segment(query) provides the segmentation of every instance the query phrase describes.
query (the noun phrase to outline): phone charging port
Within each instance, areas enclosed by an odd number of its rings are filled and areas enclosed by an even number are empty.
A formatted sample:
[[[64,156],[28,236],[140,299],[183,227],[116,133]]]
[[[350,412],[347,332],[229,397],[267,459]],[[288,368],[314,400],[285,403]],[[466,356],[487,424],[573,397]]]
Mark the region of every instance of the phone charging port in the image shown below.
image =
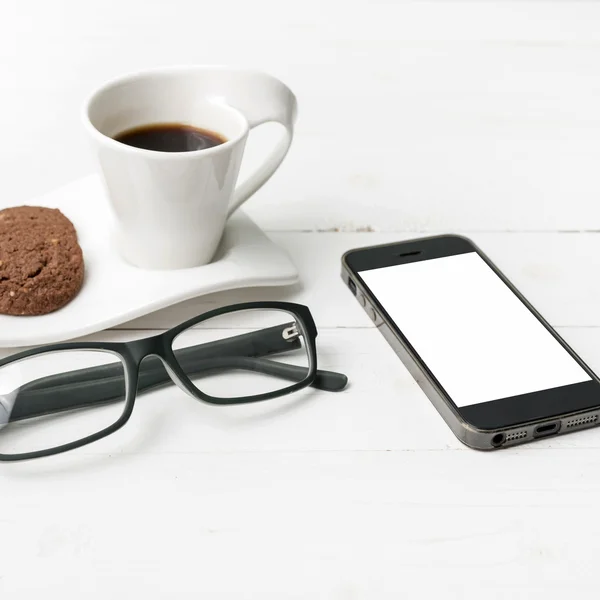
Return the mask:
[[[540,425],[535,429],[534,433],[534,437],[542,437],[549,436],[559,431],[559,425],[558,421],[553,423],[549,423]]]

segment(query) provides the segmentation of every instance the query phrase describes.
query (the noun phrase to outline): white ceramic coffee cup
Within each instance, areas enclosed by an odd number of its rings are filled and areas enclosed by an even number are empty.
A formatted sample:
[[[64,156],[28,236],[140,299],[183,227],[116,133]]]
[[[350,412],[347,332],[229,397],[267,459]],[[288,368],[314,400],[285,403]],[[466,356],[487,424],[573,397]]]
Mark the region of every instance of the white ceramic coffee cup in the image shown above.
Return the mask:
[[[125,76],[109,82],[96,91],[85,105],[83,119],[97,153],[106,187],[116,218],[116,243],[121,256],[131,264],[147,269],[175,269],[199,266],[210,262],[222,236],[227,218],[269,179],[283,160],[291,144],[297,104],[292,91],[279,80],[265,73],[224,67],[175,67],[156,69]],[[129,129],[155,123],[185,123],[221,134],[228,141],[208,149],[186,152],[163,152],[140,149],[116,141],[113,137]],[[278,122],[286,128],[284,136],[262,165],[240,185],[236,183],[249,130],[265,122]]]

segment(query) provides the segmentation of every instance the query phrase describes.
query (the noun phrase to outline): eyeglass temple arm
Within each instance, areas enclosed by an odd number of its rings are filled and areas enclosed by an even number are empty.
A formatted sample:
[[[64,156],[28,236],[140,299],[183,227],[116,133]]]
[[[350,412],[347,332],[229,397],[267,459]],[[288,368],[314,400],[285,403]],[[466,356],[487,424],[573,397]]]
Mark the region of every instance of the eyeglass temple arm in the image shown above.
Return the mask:
[[[300,347],[300,338],[285,338],[283,332],[294,324],[290,323],[195,346],[175,351],[176,358],[187,374],[197,374],[218,368],[237,368],[275,375],[294,381],[301,381],[306,375],[306,369],[257,357],[294,350]],[[82,369],[35,380],[21,387],[10,417],[11,421],[82,407],[117,401],[123,398],[123,369],[121,365],[112,364]],[[141,363],[138,384],[138,393],[173,383],[159,358],[149,357]],[[313,386],[326,391],[339,391],[347,385],[347,376],[327,371],[318,371]]]

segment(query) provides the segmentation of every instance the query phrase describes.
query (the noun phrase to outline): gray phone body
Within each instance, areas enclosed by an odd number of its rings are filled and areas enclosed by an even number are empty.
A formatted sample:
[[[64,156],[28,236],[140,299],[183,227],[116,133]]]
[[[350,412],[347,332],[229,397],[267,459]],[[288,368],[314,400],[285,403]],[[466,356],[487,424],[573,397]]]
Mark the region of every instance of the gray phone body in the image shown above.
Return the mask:
[[[350,289],[356,288],[355,297],[425,394],[429,399],[458,439],[470,448],[481,450],[493,450],[529,442],[548,436],[538,434],[539,429],[555,424],[557,428],[551,435],[564,434],[600,425],[600,398],[596,407],[587,410],[566,412],[558,416],[528,421],[514,426],[491,429],[480,429],[467,422],[462,416],[450,398],[429,373],[420,359],[395,331],[395,327],[379,307],[377,301],[368,289],[352,271],[346,261],[347,256],[357,250],[364,251],[398,245],[394,243],[354,249],[347,252],[342,256],[342,279]],[[468,240],[489,265],[542,323],[553,332],[558,340],[580,364],[584,366],[596,382],[600,383],[597,377],[574,351],[552,328],[506,277],[472,241]],[[434,236],[423,240],[439,238],[444,236]]]

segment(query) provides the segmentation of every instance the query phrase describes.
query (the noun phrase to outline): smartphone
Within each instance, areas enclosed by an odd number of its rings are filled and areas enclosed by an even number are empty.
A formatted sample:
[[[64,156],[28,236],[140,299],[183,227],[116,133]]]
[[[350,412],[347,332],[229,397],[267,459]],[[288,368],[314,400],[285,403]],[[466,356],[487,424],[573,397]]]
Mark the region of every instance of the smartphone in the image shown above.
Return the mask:
[[[566,433],[597,425],[600,417],[600,380],[585,363],[552,328],[481,250],[470,239],[455,235],[444,235],[350,250],[342,257],[342,278],[364,308],[457,437],[470,448],[490,450],[528,442],[538,438]]]

